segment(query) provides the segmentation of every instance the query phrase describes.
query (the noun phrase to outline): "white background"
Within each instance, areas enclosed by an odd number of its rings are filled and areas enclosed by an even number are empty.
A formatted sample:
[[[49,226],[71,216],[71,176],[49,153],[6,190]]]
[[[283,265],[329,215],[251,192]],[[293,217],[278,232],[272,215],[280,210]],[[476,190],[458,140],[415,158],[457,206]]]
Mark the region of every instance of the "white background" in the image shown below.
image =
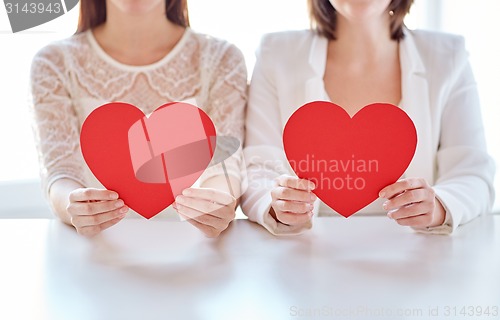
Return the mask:
[[[28,109],[29,93],[29,70],[32,57],[43,46],[49,42],[70,36],[75,32],[78,15],[78,7],[63,16],[41,26],[20,33],[12,34],[4,6],[0,4],[0,214],[7,201],[30,201],[32,195],[25,197],[23,188],[10,188],[22,181],[36,181],[38,177],[38,166]],[[480,91],[488,145],[491,155],[500,163],[500,54],[499,26],[497,21],[500,10],[500,0],[416,0],[411,13],[406,22],[410,28],[420,28],[437,30],[464,35]],[[226,39],[235,44],[242,50],[245,56],[250,76],[255,59],[254,52],[263,33],[290,29],[304,29],[308,27],[306,0],[254,0],[250,1],[226,0],[188,0],[192,29]],[[500,198],[500,180],[497,174],[496,187]],[[500,209],[500,200],[495,207]]]

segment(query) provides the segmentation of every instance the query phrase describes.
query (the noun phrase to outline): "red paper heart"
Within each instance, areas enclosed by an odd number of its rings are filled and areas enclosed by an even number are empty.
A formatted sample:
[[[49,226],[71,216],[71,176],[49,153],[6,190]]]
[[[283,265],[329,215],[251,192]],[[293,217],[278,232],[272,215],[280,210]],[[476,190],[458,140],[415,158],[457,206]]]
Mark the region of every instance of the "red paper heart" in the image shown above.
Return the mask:
[[[148,119],[140,109],[130,104],[116,102],[104,105],[92,111],[83,124],[80,139],[83,156],[91,170],[104,187],[117,192],[126,205],[146,218],[151,218],[174,202],[175,197],[196,181],[209,164],[215,149],[215,127],[207,114],[195,106],[185,103],[170,103],[157,108]]]
[[[393,105],[377,103],[366,106],[351,118],[343,108],[332,103],[323,101],[317,101],[306,104],[294,112],[285,126],[283,136],[284,149],[289,162],[298,177],[311,180],[316,184],[315,194],[326,204],[340,214],[347,218],[377,199],[380,190],[400,178],[412,160],[416,148],[417,138],[415,126],[407,114],[401,109]]]

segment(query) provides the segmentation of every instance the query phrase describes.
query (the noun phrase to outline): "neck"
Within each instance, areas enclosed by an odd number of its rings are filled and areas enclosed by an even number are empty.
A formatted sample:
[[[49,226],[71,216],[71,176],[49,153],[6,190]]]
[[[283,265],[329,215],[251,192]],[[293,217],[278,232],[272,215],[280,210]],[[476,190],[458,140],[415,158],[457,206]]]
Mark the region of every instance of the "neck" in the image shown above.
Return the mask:
[[[112,1],[107,1],[107,9],[106,22],[93,30],[94,35],[102,47],[109,53],[132,58],[144,55],[144,52],[161,52],[166,53],[175,45],[182,35],[184,28],[172,23],[166,18],[164,2],[160,2],[161,6],[147,12],[139,14],[125,13],[116,7]]]
[[[339,58],[345,57],[352,61],[371,61],[385,58],[388,54],[392,54],[397,49],[398,45],[397,41],[393,41],[390,36],[389,27],[390,21],[388,16],[387,19],[376,19],[369,21],[350,21],[338,14],[337,27],[337,40],[330,42],[330,47],[334,50],[329,50]]]

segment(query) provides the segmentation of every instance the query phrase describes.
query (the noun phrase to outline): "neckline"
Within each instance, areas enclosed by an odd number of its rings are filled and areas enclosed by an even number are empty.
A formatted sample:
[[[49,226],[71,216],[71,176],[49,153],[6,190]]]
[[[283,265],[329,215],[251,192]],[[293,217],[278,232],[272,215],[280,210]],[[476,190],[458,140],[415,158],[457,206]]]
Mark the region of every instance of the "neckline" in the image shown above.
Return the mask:
[[[330,98],[325,86],[324,80],[322,81],[323,85],[322,88],[324,97],[322,98],[329,102],[334,103],[331,98]],[[401,98],[398,103],[399,104],[395,104],[395,106],[399,107],[399,108],[404,110],[404,100],[403,93],[401,93]],[[386,103],[390,104],[392,103],[384,102],[379,102],[384,104]],[[375,103],[380,103],[378,102],[372,102]],[[360,110],[364,108],[364,107],[360,109]],[[370,104],[365,105],[366,106]]]
[[[181,38],[175,45],[164,57],[157,61],[150,64],[144,65],[131,65],[119,62],[108,54],[104,50],[99,44],[95,38],[91,29],[87,31],[87,38],[91,46],[97,54],[101,58],[117,68],[128,71],[144,71],[154,69],[166,63],[172,59],[183,47],[189,38],[191,34],[191,28],[186,28]]]
[[[323,40],[323,48],[317,50],[318,53],[314,57],[322,63],[316,66],[316,69],[321,77],[321,87],[323,95],[323,99],[329,102],[334,103],[330,97],[326,89],[326,85],[324,79],[324,75],[326,71],[326,67],[328,48],[328,41],[326,38],[315,35],[314,41],[319,41]],[[403,55],[402,48],[403,47],[400,42],[398,48],[398,53],[400,57],[401,83],[401,98],[396,106],[404,110],[404,94],[402,86],[403,80],[403,65],[401,61],[401,56]],[[313,60],[313,52],[311,52],[309,60],[311,64]],[[314,44],[312,47],[315,52],[314,48],[316,45],[320,48],[321,44]]]

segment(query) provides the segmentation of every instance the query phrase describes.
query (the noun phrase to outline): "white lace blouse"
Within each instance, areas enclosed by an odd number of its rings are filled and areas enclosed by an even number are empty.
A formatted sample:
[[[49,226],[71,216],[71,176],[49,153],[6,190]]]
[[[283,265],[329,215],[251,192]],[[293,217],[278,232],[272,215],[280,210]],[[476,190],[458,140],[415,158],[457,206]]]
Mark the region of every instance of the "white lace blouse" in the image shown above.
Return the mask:
[[[217,39],[186,29],[183,36],[173,49],[162,59],[150,65],[140,66],[125,65],[113,59],[97,43],[91,31],[87,31],[47,46],[38,52],[33,61],[31,72],[32,106],[36,144],[38,150],[41,172],[42,184],[46,197],[52,184],[58,179],[69,178],[87,187],[102,187],[85,163],[80,151],[79,136],[82,124],[90,112],[103,104],[114,101],[126,102],[135,105],[147,115],[163,104],[174,101],[193,101],[209,115],[216,127],[218,135],[228,135],[243,140],[244,111],[246,100],[247,74],[243,56],[237,48],[225,41]],[[242,159],[240,152],[224,162],[230,174],[240,177]],[[209,168],[203,175],[204,179],[221,173],[220,165]]]

